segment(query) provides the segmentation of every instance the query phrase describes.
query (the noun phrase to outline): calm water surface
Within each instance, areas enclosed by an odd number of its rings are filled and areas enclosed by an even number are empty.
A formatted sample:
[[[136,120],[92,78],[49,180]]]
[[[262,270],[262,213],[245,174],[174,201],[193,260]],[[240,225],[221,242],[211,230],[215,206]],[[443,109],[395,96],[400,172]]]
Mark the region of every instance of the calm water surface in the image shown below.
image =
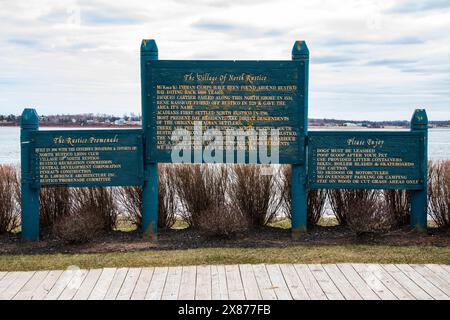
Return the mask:
[[[0,127],[0,164],[16,164],[20,163],[20,129],[17,127]],[[450,129],[429,129],[429,158],[435,160],[450,159]],[[41,128],[41,130],[55,130],[59,128]]]

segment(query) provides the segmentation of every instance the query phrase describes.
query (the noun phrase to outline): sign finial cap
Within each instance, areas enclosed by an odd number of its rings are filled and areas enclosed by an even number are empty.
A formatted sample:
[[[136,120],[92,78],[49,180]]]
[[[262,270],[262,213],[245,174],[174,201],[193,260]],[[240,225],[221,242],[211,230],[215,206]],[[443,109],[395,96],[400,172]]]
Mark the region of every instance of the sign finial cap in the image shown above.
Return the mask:
[[[38,114],[34,108],[25,108],[21,116],[21,126],[33,127],[37,127],[39,122]]]
[[[427,114],[425,109],[416,109],[411,119],[411,126],[412,128],[427,127],[428,125],[428,119]]]
[[[152,52],[156,53],[158,52],[158,48],[154,39],[143,39],[141,45],[141,51]]]
[[[298,41],[295,41],[292,51],[292,56],[293,58],[304,57],[308,57],[309,55],[309,50],[307,46],[305,41],[301,40],[296,40]]]

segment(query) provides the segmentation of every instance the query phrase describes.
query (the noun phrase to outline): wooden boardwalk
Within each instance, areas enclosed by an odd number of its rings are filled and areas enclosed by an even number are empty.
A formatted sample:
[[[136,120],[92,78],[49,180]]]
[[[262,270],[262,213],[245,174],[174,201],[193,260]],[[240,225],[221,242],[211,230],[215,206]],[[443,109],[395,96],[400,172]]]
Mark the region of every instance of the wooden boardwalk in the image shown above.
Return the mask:
[[[36,299],[86,300],[111,299],[181,299],[186,300],[231,299],[235,300],[246,299],[252,300],[329,299],[337,300],[348,299],[392,300],[403,299],[450,299],[450,265],[368,264],[293,264],[245,265],[222,265],[134,268],[111,268],[84,270],[73,268],[64,270],[26,272],[0,272],[0,300],[19,299],[23,300]]]

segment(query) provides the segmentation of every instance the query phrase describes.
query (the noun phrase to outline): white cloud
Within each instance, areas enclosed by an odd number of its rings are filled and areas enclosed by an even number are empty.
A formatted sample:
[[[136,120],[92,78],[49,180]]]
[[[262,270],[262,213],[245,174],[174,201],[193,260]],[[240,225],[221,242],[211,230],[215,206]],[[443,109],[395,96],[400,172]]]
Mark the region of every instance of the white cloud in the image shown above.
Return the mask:
[[[103,0],[33,1],[0,1],[0,41],[2,49],[0,56],[0,113],[20,113],[23,107],[36,106],[41,114],[87,112],[111,113],[140,112],[139,47],[142,38],[156,38],[161,59],[290,59],[290,52],[295,39],[306,39],[311,52],[310,91],[310,116],[361,119],[408,119],[415,107],[427,107],[430,119],[450,119],[450,10],[446,1],[369,1],[347,0],[297,1],[293,0],[271,1],[158,0],[152,1],[122,0],[112,2]]]

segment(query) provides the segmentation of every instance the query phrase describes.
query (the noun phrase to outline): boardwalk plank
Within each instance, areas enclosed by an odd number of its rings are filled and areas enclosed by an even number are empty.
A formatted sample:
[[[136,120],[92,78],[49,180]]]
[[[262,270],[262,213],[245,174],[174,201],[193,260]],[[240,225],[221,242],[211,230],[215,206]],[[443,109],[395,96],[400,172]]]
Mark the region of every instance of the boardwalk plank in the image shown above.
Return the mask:
[[[211,300],[212,298],[211,275],[211,266],[207,265],[205,266],[197,266],[196,286],[195,295],[195,299],[198,300]]]
[[[433,264],[426,264],[425,267],[429,269],[439,276],[442,279],[447,282],[450,282],[450,273],[445,270],[441,265]]]
[[[434,272],[430,269],[423,265],[410,265],[414,270],[420,274],[447,295],[447,297],[450,297],[450,279],[449,277],[447,281],[441,278],[438,274]]]
[[[87,300],[97,283],[101,275],[103,270],[101,269],[90,269],[88,273],[85,277],[84,280],[73,298],[73,300]]]
[[[311,271],[306,264],[295,264],[294,267],[296,271],[298,276],[305,288],[305,289],[312,300],[327,300],[327,297],[315,278]]]
[[[88,298],[88,300],[102,300],[104,299],[113,280],[114,276],[116,272],[116,268],[104,268],[96,284]]]
[[[150,285],[145,298],[147,300],[160,300],[162,296],[163,291],[165,284],[168,271],[168,267],[155,267],[154,272],[151,280]]]
[[[162,300],[177,300],[179,292],[182,274],[182,269],[181,265],[176,267],[171,267],[169,268],[166,282],[163,292],[162,296]]]
[[[222,264],[217,266],[211,266],[212,289],[212,299],[215,300],[228,300],[228,293],[226,275],[225,268]]]
[[[114,276],[104,297],[104,300],[115,300],[121,288],[128,271],[128,268],[120,268],[115,271],[115,272]]]
[[[336,286],[323,268],[321,264],[312,264],[308,266],[318,283],[329,300],[344,300],[344,297]]]
[[[249,264],[248,264],[239,265],[239,267],[242,280],[245,295],[247,300],[260,300],[262,299],[254,273],[252,266]]]
[[[182,273],[180,286],[179,293],[179,299],[182,300],[194,300],[195,298],[196,280],[196,266],[185,266],[183,267],[182,268]]]
[[[150,284],[154,270],[154,268],[142,268],[142,269],[133,292],[131,296],[131,300],[141,300],[145,299],[146,294]]]
[[[369,286],[361,277],[352,266],[351,264],[336,264],[340,270],[344,275],[348,281],[352,283],[355,289],[359,294],[363,300],[380,300],[380,298]]]
[[[19,275],[19,273],[17,272],[9,272],[3,279],[0,283],[0,294],[4,291],[16,280]]]
[[[17,272],[17,275],[14,281],[4,290],[0,294],[0,300],[11,300],[33,276],[35,272]]]
[[[53,271],[49,271],[47,275],[41,284],[36,288],[31,297],[32,300],[43,300],[51,290],[57,281],[61,276],[63,272],[62,270],[55,270]]]
[[[324,269],[335,285],[339,290],[346,300],[361,300],[362,298],[355,289],[352,285],[346,278],[335,264],[325,264],[322,265]]]
[[[141,272],[141,268],[129,268],[126,276],[117,296],[116,300],[128,300],[130,299],[136,285],[136,283],[139,277]]]
[[[257,264],[259,265],[252,265],[252,266],[258,286],[263,300],[276,300],[277,298],[275,291],[275,289],[273,286],[269,276],[265,267],[265,265],[261,264]]]
[[[415,298],[399,283],[385,270],[379,265],[375,264],[370,264],[368,268],[372,274],[376,277],[400,300],[414,300]]]
[[[54,284],[51,289],[44,298],[46,300],[57,300],[68,284],[71,281],[72,277],[79,273],[79,269],[70,269],[63,271],[59,278],[57,280]]]
[[[45,279],[50,271],[37,271],[29,281],[22,288],[14,297],[13,300],[30,300],[32,297],[34,292]]]
[[[294,266],[290,264],[281,264],[280,267],[288,288],[290,292],[293,299],[296,300],[309,300],[310,298],[295,270]]]
[[[369,286],[372,290],[376,292],[379,297],[383,300],[397,300],[397,298],[383,283],[377,276],[373,274],[372,270],[369,269],[368,265],[364,264],[352,264],[353,267]]]
[[[58,298],[58,300],[72,300],[77,292],[80,288],[85,278],[88,274],[90,270],[75,270],[72,278],[69,282],[66,287]]]
[[[287,286],[286,282],[280,269],[279,265],[266,265],[266,268],[270,279],[275,290],[276,295],[278,300],[291,300],[293,299],[291,294]]]
[[[394,279],[412,295],[417,299],[422,300],[429,300],[434,299],[416,284],[405,274],[393,264],[386,264],[380,266],[387,271]]]
[[[413,281],[431,296],[435,299],[440,300],[448,300],[449,298],[444,292],[434,285],[428,280],[410,266],[407,264],[397,264],[396,266],[402,271]]]
[[[229,299],[234,300],[244,300],[245,298],[245,294],[240,274],[239,267],[236,265],[226,265],[225,268],[226,274],[227,284]]]

